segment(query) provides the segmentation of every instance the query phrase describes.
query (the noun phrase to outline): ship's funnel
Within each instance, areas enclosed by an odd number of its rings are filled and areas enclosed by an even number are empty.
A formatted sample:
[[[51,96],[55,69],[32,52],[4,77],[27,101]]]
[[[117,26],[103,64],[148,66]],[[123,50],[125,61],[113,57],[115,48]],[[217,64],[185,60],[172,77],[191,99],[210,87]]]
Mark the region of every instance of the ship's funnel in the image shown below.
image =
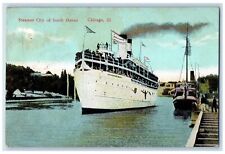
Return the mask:
[[[195,78],[194,71],[190,71],[190,81],[195,81]]]
[[[125,34],[120,34],[119,36],[127,40],[127,35]]]
[[[127,56],[130,57],[132,56],[132,39],[128,39],[127,42]]]

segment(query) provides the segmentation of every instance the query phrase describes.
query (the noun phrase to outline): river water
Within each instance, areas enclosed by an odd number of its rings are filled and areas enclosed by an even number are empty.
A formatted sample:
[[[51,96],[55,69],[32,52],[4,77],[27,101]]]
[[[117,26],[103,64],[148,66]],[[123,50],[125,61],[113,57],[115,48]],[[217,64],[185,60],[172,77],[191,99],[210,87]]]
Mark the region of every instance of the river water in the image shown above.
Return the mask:
[[[149,147],[147,148],[156,147],[184,147],[192,129],[189,128],[190,122],[190,118],[189,113],[177,112],[174,109],[172,102],[172,98],[166,97],[157,97],[157,107],[136,110],[116,112],[96,114],[82,115],[81,110],[80,103],[75,101],[71,103],[48,103],[31,105],[26,103],[16,104],[12,107],[6,105],[6,114],[5,129],[6,143],[8,147],[78,147]]]

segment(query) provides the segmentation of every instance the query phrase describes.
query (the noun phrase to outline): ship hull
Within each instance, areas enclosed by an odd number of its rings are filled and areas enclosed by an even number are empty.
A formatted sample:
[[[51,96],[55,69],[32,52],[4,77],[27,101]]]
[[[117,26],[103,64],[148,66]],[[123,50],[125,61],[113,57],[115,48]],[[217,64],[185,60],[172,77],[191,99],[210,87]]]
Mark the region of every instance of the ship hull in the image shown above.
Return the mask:
[[[130,108],[116,109],[104,109],[90,108],[82,108],[82,114],[89,114],[100,113],[115,112],[123,111],[136,110],[148,108],[156,107],[156,105],[150,105],[152,106],[140,107],[134,108],[136,107]]]
[[[192,97],[189,97],[189,95],[186,99],[184,98],[178,98],[174,99],[173,103],[175,108],[176,109],[187,110],[191,110],[195,107],[197,102],[196,98]]]
[[[155,105],[156,94],[157,90],[155,89],[144,86],[133,81],[128,77],[116,74],[98,70],[91,69],[87,71],[82,71],[78,68],[75,72],[75,86],[77,90],[78,97],[79,97],[82,108],[82,114],[118,111],[120,111],[141,108],[151,107]],[[147,92],[146,94],[143,92]]]

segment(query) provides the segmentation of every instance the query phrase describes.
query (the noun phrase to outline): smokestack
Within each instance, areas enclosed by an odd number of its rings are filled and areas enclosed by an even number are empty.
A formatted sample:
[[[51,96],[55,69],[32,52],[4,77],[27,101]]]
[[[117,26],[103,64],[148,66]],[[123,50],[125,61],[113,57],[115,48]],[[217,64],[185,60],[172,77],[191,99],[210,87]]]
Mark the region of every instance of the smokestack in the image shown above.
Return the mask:
[[[118,35],[125,39],[127,39],[127,35],[125,34],[122,34]]]
[[[195,81],[195,78],[194,71],[190,71],[190,81]]]
[[[127,56],[131,57],[132,55],[132,39],[128,39],[127,42]]]

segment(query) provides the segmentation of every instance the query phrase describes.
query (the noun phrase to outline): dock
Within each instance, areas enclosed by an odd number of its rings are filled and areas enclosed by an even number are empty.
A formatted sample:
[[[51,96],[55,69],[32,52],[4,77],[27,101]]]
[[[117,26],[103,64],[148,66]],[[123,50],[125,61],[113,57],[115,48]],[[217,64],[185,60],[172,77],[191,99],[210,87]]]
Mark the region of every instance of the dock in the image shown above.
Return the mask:
[[[13,103],[28,102],[44,102],[48,101],[49,102],[64,101],[73,101],[73,99],[69,97],[64,97],[66,98],[42,98],[28,99],[14,100],[6,100],[6,103]]]
[[[191,133],[187,142],[186,147],[218,147],[219,145],[219,119],[218,112],[205,112],[201,111],[198,116],[197,121],[196,119],[195,125]]]

